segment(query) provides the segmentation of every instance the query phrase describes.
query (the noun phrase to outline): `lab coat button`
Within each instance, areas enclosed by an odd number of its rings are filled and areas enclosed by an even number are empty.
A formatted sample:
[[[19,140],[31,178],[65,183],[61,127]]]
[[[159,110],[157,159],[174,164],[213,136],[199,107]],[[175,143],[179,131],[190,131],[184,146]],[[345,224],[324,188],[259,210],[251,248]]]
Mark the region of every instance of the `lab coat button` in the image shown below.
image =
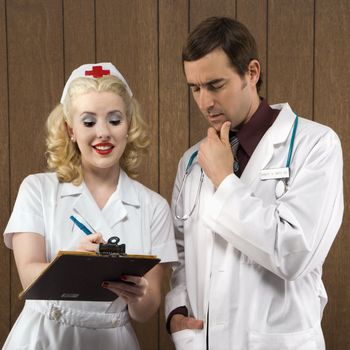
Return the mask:
[[[53,308],[51,311],[51,318],[57,321],[59,321],[59,320],[61,316],[61,311],[57,308]]]
[[[115,320],[111,320],[113,321],[111,322],[113,327],[119,326],[118,325],[118,320],[114,319]]]

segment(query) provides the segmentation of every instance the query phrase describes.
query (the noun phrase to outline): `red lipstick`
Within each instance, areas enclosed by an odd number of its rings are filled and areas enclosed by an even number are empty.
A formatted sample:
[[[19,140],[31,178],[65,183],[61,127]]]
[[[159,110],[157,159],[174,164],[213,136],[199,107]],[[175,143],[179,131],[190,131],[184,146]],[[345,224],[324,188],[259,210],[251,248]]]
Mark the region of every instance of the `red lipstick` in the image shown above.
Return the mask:
[[[103,155],[107,155],[111,153],[114,147],[115,146],[110,143],[99,143],[93,146],[93,147],[98,154]]]

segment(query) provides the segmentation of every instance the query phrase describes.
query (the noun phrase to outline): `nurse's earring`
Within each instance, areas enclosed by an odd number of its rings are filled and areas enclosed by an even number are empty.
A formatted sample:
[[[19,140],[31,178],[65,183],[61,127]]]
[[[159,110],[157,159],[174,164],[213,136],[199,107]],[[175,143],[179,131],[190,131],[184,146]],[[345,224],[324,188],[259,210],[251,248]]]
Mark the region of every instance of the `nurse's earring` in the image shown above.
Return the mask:
[[[66,120],[65,122],[65,126],[68,136],[73,143],[77,142],[76,141],[76,137],[75,139],[74,133],[72,127],[71,128],[67,122]]]

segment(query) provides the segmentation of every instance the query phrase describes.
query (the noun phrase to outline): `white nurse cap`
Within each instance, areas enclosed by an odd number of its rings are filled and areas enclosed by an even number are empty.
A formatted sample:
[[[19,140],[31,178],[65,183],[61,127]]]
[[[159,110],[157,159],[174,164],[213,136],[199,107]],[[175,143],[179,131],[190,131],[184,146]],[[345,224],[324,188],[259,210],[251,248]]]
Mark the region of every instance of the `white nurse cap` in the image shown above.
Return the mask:
[[[63,104],[63,102],[67,94],[70,85],[72,81],[78,78],[84,77],[93,78],[97,79],[107,75],[112,75],[118,78],[124,83],[127,90],[131,98],[133,96],[132,92],[127,82],[123,76],[118,70],[112,63],[97,63],[95,64],[86,64],[82,65],[73,71],[70,76],[65,85],[60,102]]]

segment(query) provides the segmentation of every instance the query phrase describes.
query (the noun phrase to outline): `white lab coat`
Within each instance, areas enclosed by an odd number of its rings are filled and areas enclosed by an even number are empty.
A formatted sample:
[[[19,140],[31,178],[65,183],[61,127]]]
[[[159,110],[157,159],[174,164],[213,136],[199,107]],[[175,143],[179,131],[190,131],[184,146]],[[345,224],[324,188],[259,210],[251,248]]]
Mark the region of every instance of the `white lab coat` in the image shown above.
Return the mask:
[[[276,200],[275,193],[276,180],[260,180],[260,169],[285,167],[295,116],[287,103],[271,107],[281,110],[275,122],[262,138],[240,178],[232,174],[225,178],[216,191],[209,179],[205,175],[198,206],[191,217],[185,222],[175,219],[176,233],[180,263],[173,273],[171,290],[166,299],[166,315],[175,308],[184,305],[188,308],[190,315],[205,322],[203,331],[183,330],[172,335],[177,349],[205,350],[208,311],[209,309],[209,350],[321,350],[325,348],[320,322],[327,297],[322,280],[322,265],[341,224],[343,212],[342,155],[339,139],[330,128],[299,117],[290,172],[289,188],[283,196]],[[188,214],[193,205],[200,177],[200,165],[195,162],[177,209],[178,214]],[[172,208],[173,212],[181,181],[189,158],[198,147],[198,143],[186,152],[180,161],[173,193]]]
[[[58,250],[74,250],[85,234],[68,218],[72,215],[93,231],[102,232],[104,240],[116,235],[120,238],[120,244],[125,243],[127,254],[148,254],[157,255],[163,263],[177,260],[177,255],[170,210],[168,204],[161,196],[128,177],[125,172],[121,170],[117,189],[111,196],[101,211],[83,182],[79,187],[69,183],[59,183],[55,173],[42,173],[28,176],[21,185],[13,211],[5,231],[5,244],[12,249],[12,232],[34,232],[45,236],[47,261],[52,261]],[[24,308],[8,336],[4,349],[89,349],[93,350],[140,349],[130,322],[125,302],[119,298],[112,302],[26,301]]]

